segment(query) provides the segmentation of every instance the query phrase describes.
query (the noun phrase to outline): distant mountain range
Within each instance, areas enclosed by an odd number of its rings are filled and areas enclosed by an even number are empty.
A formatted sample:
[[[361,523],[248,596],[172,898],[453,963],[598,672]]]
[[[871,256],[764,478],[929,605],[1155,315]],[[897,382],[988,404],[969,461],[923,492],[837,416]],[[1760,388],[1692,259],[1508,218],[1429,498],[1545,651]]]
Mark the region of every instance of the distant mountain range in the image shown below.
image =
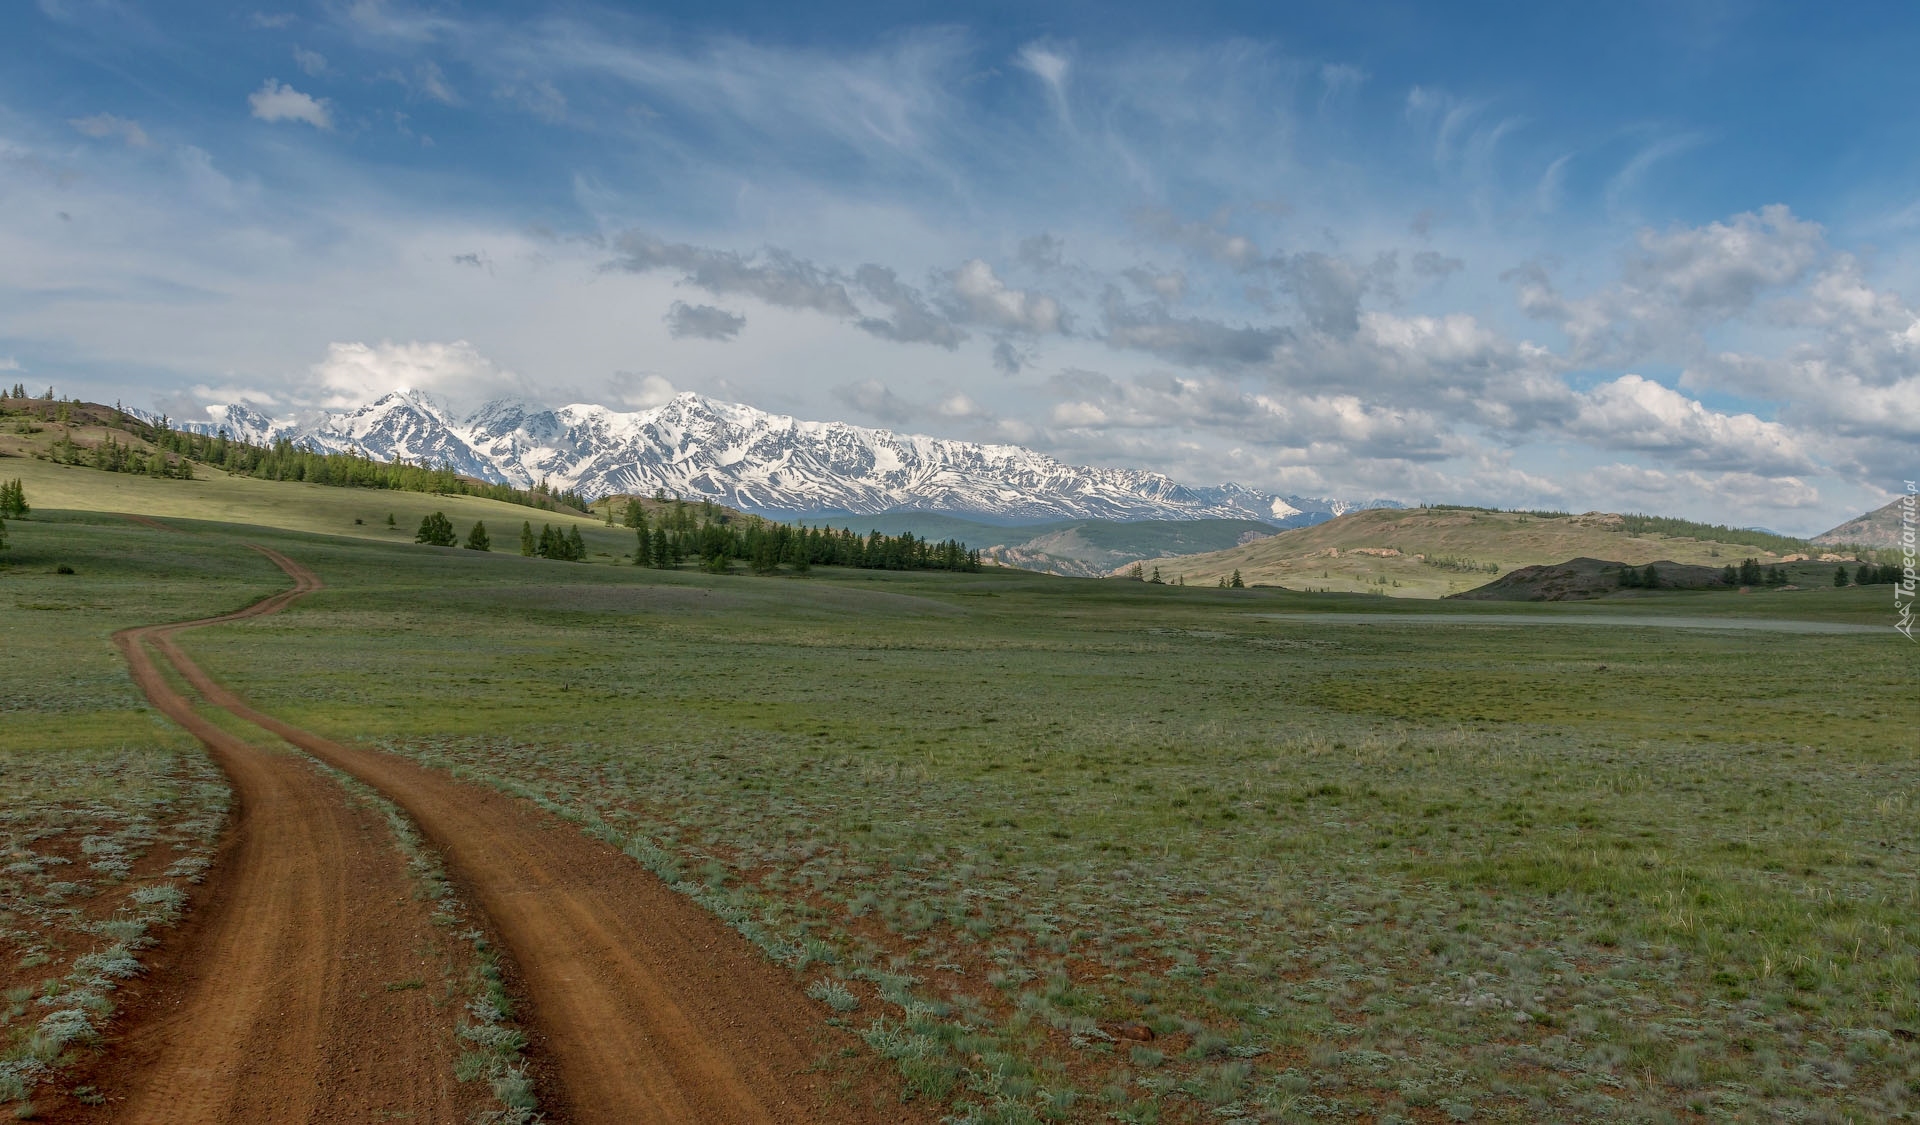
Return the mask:
[[[399,390],[358,408],[276,419],[245,403],[212,408],[209,423],[172,423],[182,429],[268,444],[282,439],[323,452],[358,451],[374,458],[444,465],[476,478],[527,488],[540,481],[575,489],[590,499],[612,494],[699,496],[765,515],[826,519],[909,512],[946,514],[994,524],[1065,520],[1254,520],[1278,528],[1311,525],[1356,509],[1400,506],[1383,500],[1358,501],[1273,494],[1232,484],[1191,488],[1154,472],[1072,466],[1020,446],[979,444],[827,422],[806,421],[684,392],[658,408],[628,413],[583,403],[550,410],[514,400],[496,400],[461,420],[423,393]]]

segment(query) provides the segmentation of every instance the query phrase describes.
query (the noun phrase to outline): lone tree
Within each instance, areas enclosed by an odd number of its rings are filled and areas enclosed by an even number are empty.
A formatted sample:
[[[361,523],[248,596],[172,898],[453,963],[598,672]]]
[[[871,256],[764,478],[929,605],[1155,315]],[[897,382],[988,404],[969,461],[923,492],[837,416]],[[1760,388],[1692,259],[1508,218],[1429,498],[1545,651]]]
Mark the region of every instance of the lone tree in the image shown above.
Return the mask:
[[[536,541],[530,526],[530,521],[523,521],[523,526],[520,538],[520,552],[522,556],[533,557],[536,553]]]
[[[21,518],[27,515],[31,510],[25,496],[22,480],[17,478],[10,482],[0,483],[0,517]]]
[[[466,549],[481,551],[490,551],[490,540],[483,522],[476,521],[467,538],[465,545]]]
[[[1239,589],[1246,588],[1239,569],[1235,569],[1232,574],[1230,584],[1230,588]]]
[[[416,542],[427,545],[452,547],[457,544],[457,537],[449,518],[443,512],[435,512],[423,518],[420,528],[416,535]]]

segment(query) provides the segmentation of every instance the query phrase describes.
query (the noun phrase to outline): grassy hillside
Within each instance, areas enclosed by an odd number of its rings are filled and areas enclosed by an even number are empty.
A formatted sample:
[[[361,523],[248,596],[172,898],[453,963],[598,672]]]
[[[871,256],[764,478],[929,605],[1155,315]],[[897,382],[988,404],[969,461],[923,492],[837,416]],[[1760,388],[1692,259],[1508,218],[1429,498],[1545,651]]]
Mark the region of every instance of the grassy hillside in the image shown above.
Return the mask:
[[[258,540],[312,565],[330,585],[283,616],[196,632],[185,644],[210,671],[289,721],[461,771],[560,808],[695,898],[783,949],[868,1044],[900,1066],[914,1094],[968,1121],[1455,1120],[1886,1119],[1910,1108],[1920,1015],[1916,744],[1900,717],[1907,643],[1895,635],[1657,627],[1672,614],[1783,614],[1885,625],[1883,590],[1812,590],[1781,598],[1720,598],[1666,590],[1618,607],[1485,605],[1067,580],[1015,571],[955,574],[817,570],[805,579],[594,566],[200,522],[185,536],[106,515],[42,511],[18,525],[0,577],[0,641],[31,660],[0,662],[12,693],[0,743],[62,747],[85,710],[119,712],[93,742],[168,737],[131,699],[105,640],[114,627],[236,604],[283,579],[242,544]]]
[[[110,441],[151,455],[154,446],[140,438],[138,424],[115,425],[113,408],[83,403],[59,404],[32,402],[33,415],[21,415],[18,399],[0,419],[0,480],[21,479],[29,501],[37,509],[128,513],[151,518],[202,520],[410,544],[424,516],[436,511],[445,513],[463,537],[475,521],[487,524],[495,551],[516,551],[521,523],[529,520],[537,533],[543,524],[580,527],[591,556],[606,561],[632,553],[634,534],[622,527],[606,527],[603,519],[561,510],[539,509],[480,497],[275,481],[230,474],[200,462],[192,465],[194,479],[186,480],[55,463],[49,457],[56,442],[66,440],[85,451]],[[53,406],[68,405],[67,423],[54,422]]]
[[[1768,537],[1766,545],[1712,538],[1717,533],[1732,539],[1759,537],[1704,526],[1599,513],[1580,515],[1505,512],[1460,508],[1358,511],[1316,526],[1292,530],[1228,550],[1152,560],[1144,564],[1149,574],[1157,565],[1166,581],[1210,586],[1238,569],[1245,582],[1303,590],[1372,593],[1401,597],[1436,598],[1472,589],[1516,568],[1588,557],[1639,566],[1658,560],[1717,567],[1752,556],[1766,564],[1789,556],[1798,541]],[[1695,534],[1674,534],[1645,525],[1692,530]]]

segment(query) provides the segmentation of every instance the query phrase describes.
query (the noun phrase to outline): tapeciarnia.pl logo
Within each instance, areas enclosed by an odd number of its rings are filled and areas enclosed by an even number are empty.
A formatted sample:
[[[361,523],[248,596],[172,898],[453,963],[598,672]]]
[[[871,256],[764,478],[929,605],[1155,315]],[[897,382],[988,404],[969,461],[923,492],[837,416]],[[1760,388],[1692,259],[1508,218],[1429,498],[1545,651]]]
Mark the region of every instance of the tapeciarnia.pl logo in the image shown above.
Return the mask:
[[[1902,556],[1902,572],[1900,580],[1894,584],[1894,592],[1896,619],[1895,628],[1910,640],[1914,640],[1914,601],[1916,590],[1916,548],[1917,528],[1920,524],[1916,519],[1916,495],[1920,490],[1914,481],[1905,481],[1906,493],[1901,500],[1901,528],[1900,549]]]

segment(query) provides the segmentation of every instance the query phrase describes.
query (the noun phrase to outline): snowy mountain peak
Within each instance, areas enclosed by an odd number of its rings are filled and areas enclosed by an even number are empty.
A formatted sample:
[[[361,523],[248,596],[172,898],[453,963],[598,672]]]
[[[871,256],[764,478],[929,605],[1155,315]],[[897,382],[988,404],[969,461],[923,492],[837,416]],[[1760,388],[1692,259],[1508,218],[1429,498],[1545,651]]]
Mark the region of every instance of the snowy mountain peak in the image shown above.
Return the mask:
[[[583,402],[551,410],[513,398],[489,402],[461,421],[423,392],[399,389],[361,407],[275,421],[246,403],[210,408],[210,422],[182,427],[264,443],[283,438],[323,451],[359,451],[375,457],[445,465],[477,478],[528,488],[542,479],[592,497],[621,492],[706,497],[751,511],[783,516],[844,516],[899,511],[937,512],[996,522],[1092,518],[1116,520],[1250,518],[1281,526],[1318,522],[1351,509],[1390,504],[1284,497],[1232,484],[1193,489],[1153,472],[1071,466],[1022,446],[978,444],[831,422],[808,421],[685,392],[652,409],[629,413]]]

